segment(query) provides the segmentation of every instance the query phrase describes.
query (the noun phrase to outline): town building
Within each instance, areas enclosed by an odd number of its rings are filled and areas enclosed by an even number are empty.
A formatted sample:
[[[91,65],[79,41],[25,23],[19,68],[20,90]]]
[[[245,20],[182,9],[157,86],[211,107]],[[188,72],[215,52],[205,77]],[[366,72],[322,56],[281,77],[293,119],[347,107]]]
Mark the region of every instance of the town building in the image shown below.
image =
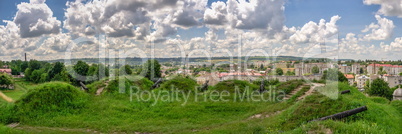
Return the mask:
[[[402,84],[402,77],[400,76],[384,75],[383,77],[384,81],[385,81],[389,84],[389,88],[390,86],[391,88]]]
[[[384,70],[387,74],[394,75],[400,75],[398,74],[402,72],[402,66],[398,65],[384,64],[371,64],[367,66],[367,73],[370,74],[378,74],[378,73],[381,67],[382,69],[383,67],[383,72]]]
[[[366,84],[366,82],[370,80],[370,77],[363,75],[356,77],[357,87],[359,89],[363,89]]]
[[[355,79],[354,75],[350,74],[344,74],[344,75],[348,80],[349,85],[353,85],[355,81]]]
[[[12,75],[12,70],[10,69],[0,69],[0,73],[5,73],[9,75]]]
[[[298,76],[302,76],[308,74],[312,74],[312,68],[316,66],[319,68],[319,74],[321,74],[324,72],[322,71],[328,70],[329,66],[327,63],[301,63],[297,64],[294,64],[295,71],[295,75]]]

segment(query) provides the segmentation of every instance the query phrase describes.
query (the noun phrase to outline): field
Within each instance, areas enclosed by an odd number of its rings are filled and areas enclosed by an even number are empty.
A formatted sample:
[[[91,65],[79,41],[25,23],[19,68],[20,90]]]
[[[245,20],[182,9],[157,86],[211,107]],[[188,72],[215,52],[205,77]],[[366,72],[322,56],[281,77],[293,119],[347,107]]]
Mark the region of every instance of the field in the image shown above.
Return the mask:
[[[177,95],[181,101],[174,100],[164,101],[152,97],[152,93],[170,93],[162,90],[156,90],[142,96],[132,96],[125,94],[114,93],[99,95],[101,96],[90,95],[88,100],[84,107],[72,113],[60,112],[45,113],[32,116],[19,115],[19,117],[15,117],[13,113],[13,108],[14,104],[0,101],[1,112],[6,114],[0,115],[1,123],[6,124],[16,122],[21,123],[14,129],[0,126],[0,132],[15,133],[94,133],[98,132],[107,133],[133,133],[137,132],[144,133],[308,133],[397,133],[402,131],[400,125],[402,122],[400,103],[393,101],[393,105],[385,99],[377,97],[367,97],[356,89],[341,82],[339,86],[339,90],[351,89],[351,94],[340,95],[338,99],[334,100],[327,97],[316,92],[302,100],[295,99],[307,92],[310,86],[305,86],[290,99],[283,101],[247,101],[247,97],[241,102],[239,96],[230,95],[222,98],[214,96],[205,100],[204,95],[214,93],[211,90],[200,94]],[[331,120],[315,122],[308,122],[308,121],[321,117],[356,108],[362,106],[367,106],[369,110],[341,120]],[[35,85],[21,81],[17,85],[16,89],[12,91],[7,91],[7,95],[16,100],[18,99]],[[138,101],[140,97],[144,98],[149,97],[149,101]],[[327,86],[319,90],[324,90],[332,86]],[[269,92],[264,94],[266,96],[272,94]],[[227,101],[212,101],[214,100],[229,100]],[[301,85],[298,81],[296,85]]]

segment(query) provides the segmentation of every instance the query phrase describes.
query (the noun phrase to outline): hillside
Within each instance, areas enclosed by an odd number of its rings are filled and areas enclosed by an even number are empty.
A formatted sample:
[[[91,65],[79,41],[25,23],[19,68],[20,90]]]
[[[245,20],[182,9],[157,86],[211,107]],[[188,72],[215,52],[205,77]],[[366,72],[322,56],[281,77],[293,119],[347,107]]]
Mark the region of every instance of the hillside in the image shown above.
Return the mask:
[[[4,127],[0,127],[0,132],[5,131],[8,133],[20,133],[16,131],[36,133],[42,132],[47,133],[93,133],[97,132],[110,133],[118,132],[131,133],[137,132],[146,133],[304,133],[308,132],[317,133],[396,133],[402,131],[400,125],[402,122],[401,113],[401,107],[400,103],[394,101],[391,106],[389,101],[385,99],[377,97],[367,97],[356,89],[345,84],[341,83],[338,90],[344,90],[351,89],[351,93],[342,95],[338,99],[333,100],[316,92],[301,100],[296,99],[309,90],[310,85],[306,86],[297,92],[293,97],[288,100],[279,102],[273,101],[263,102],[231,100],[227,101],[203,101],[202,95],[196,96],[190,95],[185,102],[186,94],[180,95],[181,101],[173,100],[161,101],[162,98],[152,98],[151,94],[140,96],[132,96],[132,101],[130,101],[130,96],[126,94],[104,94],[99,96],[91,95],[85,105],[85,106],[72,112],[66,112],[62,110],[50,113],[23,115],[14,115],[14,105],[2,102],[1,108],[0,123],[6,124],[19,121],[20,125],[13,129]],[[369,110],[340,120],[332,120],[312,122],[308,122],[310,120],[355,108],[366,105]],[[157,89],[148,93],[167,94],[166,90]],[[138,101],[138,97],[151,97],[150,101]],[[202,94],[214,93],[212,89]],[[263,94],[269,96],[270,92]]]

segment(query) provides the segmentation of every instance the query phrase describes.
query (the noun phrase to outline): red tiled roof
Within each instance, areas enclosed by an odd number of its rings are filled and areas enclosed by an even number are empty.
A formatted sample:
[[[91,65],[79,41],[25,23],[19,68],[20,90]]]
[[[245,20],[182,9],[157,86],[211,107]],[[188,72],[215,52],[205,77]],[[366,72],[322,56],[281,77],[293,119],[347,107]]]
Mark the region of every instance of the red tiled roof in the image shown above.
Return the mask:
[[[10,69],[0,69],[0,72],[11,73],[13,71]]]
[[[348,79],[353,79],[354,77],[354,75],[350,74],[344,74],[344,76]]]
[[[243,76],[264,76],[262,74],[258,73],[219,73],[218,75],[219,77],[230,76],[240,76],[238,75]]]
[[[397,65],[385,64],[375,64],[376,67],[382,67],[380,66],[387,67],[400,67],[398,68],[402,67],[402,66]],[[375,66],[373,64],[369,64],[368,66]]]

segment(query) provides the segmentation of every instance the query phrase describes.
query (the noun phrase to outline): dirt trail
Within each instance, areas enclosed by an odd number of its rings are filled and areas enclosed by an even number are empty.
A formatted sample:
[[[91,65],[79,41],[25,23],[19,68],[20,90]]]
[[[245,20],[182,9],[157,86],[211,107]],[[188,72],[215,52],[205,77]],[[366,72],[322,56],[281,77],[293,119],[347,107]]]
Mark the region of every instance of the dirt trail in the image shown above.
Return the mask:
[[[105,82],[105,86],[100,88],[96,91],[96,96],[98,96],[103,92],[104,88],[108,86],[109,80],[108,80],[106,81]]]
[[[0,97],[8,102],[12,102],[15,101],[11,98],[7,96],[2,92],[0,90]]]
[[[301,96],[296,99],[299,100],[303,99],[307,96],[312,94],[315,90],[314,89],[318,87],[325,86],[325,84],[317,83],[312,83],[313,86],[311,86],[310,90],[306,92]]]

